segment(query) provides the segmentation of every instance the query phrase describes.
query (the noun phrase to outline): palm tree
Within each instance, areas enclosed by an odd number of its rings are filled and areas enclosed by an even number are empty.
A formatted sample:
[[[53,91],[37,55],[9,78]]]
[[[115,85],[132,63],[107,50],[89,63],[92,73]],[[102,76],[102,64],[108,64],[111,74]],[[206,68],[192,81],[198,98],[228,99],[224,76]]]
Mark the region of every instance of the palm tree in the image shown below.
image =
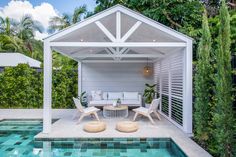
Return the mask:
[[[86,6],[84,4],[83,6],[77,7],[75,9],[73,13],[73,15],[70,15],[65,13],[60,17],[56,16],[51,18],[49,22],[49,29],[48,31],[52,33],[58,30],[61,30],[67,27],[80,21],[81,21],[82,16],[87,12]]]
[[[5,18],[5,19],[2,17],[0,17],[0,33],[3,34],[10,35],[14,32],[13,31],[11,23],[11,19],[8,17]]]
[[[41,34],[44,30],[44,29],[40,22],[33,20],[32,16],[28,15],[26,15],[22,17],[20,21],[13,21],[12,23],[14,31],[16,35],[17,36],[24,41],[24,46],[29,50],[31,57],[34,56],[33,51],[32,41],[34,38],[36,30],[37,32],[38,30]]]
[[[24,40],[33,39],[35,35],[35,32],[38,31],[41,33],[44,31],[43,27],[40,22],[33,20],[32,16],[28,15],[26,15],[22,17],[20,21],[14,21],[12,22],[13,28],[16,33],[16,34],[20,39]]]
[[[18,52],[16,51],[21,52],[23,52],[25,49],[24,45],[22,40],[15,36],[4,34],[0,34],[0,51],[7,51]]]

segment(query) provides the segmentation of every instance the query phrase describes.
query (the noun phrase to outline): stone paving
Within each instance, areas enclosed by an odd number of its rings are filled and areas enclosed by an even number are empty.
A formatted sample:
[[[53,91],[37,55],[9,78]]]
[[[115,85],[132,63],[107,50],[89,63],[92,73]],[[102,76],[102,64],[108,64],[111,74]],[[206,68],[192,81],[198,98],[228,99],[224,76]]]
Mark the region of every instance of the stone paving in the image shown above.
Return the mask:
[[[125,119],[104,119],[100,111],[99,115],[101,120],[107,123],[107,128],[105,131],[98,133],[88,133],[83,131],[83,125],[87,122],[93,120],[93,117],[86,117],[81,123],[77,125],[75,120],[71,119],[76,111],[71,109],[72,110],[53,110],[53,119],[60,119],[54,123],[53,122],[52,128],[52,132],[49,134],[40,133],[34,137],[37,138],[118,138],[122,137],[127,138],[127,137],[134,138],[170,138],[190,157],[199,157],[197,156],[206,157],[212,156],[208,153],[198,145],[190,138],[178,128],[171,123],[163,117],[161,121],[155,118],[154,119],[156,124],[152,125],[148,119],[143,117],[138,117],[137,121],[140,127],[138,131],[133,133],[122,133],[115,130],[115,126],[118,121],[129,120],[133,118],[134,113],[131,110],[129,113],[129,117]],[[1,117],[0,118],[7,119],[11,118],[16,119],[24,119],[28,118],[33,119],[37,119],[42,118],[42,110],[6,110],[0,109],[0,113]]]

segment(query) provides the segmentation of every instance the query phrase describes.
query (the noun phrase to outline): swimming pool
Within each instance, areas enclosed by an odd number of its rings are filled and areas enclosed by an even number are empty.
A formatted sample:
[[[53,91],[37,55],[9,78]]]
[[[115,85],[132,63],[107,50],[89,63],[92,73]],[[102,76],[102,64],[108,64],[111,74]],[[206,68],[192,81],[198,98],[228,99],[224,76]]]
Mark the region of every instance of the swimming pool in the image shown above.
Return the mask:
[[[69,139],[42,139],[34,140],[34,136],[42,130],[42,120],[5,120],[0,122],[0,157],[42,157],[40,156],[49,157],[113,157],[160,157],[187,157],[176,144],[169,138],[91,138]]]

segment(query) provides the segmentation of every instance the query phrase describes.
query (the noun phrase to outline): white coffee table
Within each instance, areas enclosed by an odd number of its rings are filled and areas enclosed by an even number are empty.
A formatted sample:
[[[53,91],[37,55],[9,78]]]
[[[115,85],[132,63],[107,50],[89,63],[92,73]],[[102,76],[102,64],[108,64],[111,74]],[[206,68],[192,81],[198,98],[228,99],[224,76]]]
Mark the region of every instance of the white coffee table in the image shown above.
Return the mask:
[[[124,118],[128,117],[128,106],[124,105],[122,105],[115,107],[111,105],[107,105],[109,106],[103,106],[103,116],[106,118]]]

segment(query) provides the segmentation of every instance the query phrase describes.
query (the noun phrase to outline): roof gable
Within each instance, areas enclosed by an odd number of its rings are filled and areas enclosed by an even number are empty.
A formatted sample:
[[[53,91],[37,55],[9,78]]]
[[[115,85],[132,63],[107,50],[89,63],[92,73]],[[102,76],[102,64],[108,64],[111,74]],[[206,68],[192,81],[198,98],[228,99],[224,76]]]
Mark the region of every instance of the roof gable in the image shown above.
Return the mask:
[[[94,15],[80,22],[75,24],[56,33],[55,33],[48,37],[43,40],[47,41],[51,41],[56,40],[73,32],[92,23],[93,23],[102,19],[117,12],[121,12],[121,13],[129,16],[135,19],[156,29],[161,31],[166,34],[173,37],[173,38],[177,38],[183,41],[187,42],[187,40],[193,40],[193,39],[179,32],[164,25],[145,16],[141,14],[123,6],[118,4],[101,12]]]

